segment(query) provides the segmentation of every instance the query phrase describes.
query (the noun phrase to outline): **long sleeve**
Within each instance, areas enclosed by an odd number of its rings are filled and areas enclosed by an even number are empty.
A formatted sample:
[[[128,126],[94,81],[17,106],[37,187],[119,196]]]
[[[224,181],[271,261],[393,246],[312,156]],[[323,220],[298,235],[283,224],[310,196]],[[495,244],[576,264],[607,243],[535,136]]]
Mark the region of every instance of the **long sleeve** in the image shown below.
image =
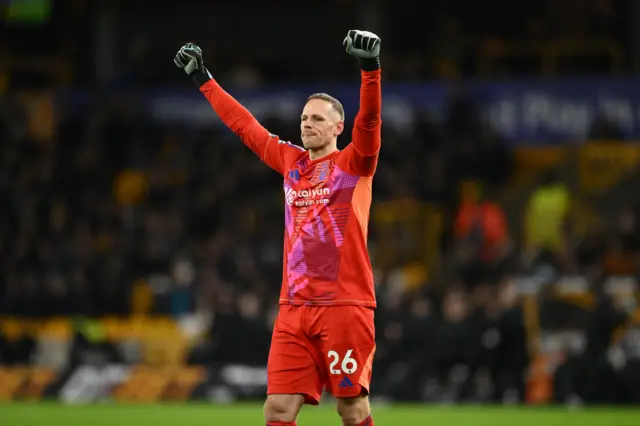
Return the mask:
[[[352,142],[347,148],[348,167],[354,173],[361,176],[372,176],[375,171],[381,146],[381,128],[382,124],[381,115],[382,98],[381,93],[381,69],[371,71],[361,71],[360,107],[355,120],[352,135]]]
[[[289,157],[295,157],[305,150],[300,147],[284,141],[264,128],[252,114],[220,86],[214,79],[210,79],[199,88],[223,123],[241,139],[243,143],[253,151],[263,162],[276,171],[283,175]]]

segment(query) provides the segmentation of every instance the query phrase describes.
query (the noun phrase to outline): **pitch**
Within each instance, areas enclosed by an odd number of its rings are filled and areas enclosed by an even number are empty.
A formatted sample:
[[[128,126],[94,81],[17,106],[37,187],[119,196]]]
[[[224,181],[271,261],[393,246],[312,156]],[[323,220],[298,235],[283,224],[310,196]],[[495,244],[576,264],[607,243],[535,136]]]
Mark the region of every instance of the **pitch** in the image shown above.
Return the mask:
[[[201,404],[171,405],[124,405],[106,404],[83,406],[68,406],[54,403],[0,404],[0,423],[4,426],[42,426],[44,420],[47,425],[82,426],[138,426],[142,425],[165,426],[233,426],[240,425],[253,426],[263,425],[261,406],[256,404],[222,406]],[[403,425],[492,426],[498,424],[514,426],[566,426],[571,422],[584,426],[637,426],[640,418],[640,410],[609,408],[570,410],[563,408],[522,408],[454,406],[448,407],[403,405],[399,406],[373,407],[373,413],[376,425],[398,426]],[[341,424],[332,407],[304,407],[298,422],[300,426],[327,426]]]

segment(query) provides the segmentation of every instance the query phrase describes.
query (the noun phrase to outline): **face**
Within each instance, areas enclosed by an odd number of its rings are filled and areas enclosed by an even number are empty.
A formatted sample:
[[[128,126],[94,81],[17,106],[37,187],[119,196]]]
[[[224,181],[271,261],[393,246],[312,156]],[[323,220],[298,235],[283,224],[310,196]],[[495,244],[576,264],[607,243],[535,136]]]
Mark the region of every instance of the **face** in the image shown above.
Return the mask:
[[[344,124],[339,114],[330,103],[321,99],[311,99],[305,106],[301,118],[301,136],[304,148],[311,150],[321,150],[336,143],[337,137],[344,129]]]
[[[445,297],[443,311],[445,317],[448,321],[453,322],[459,322],[465,317],[466,313],[466,304],[464,299],[462,295],[458,293],[454,292],[449,294]]]

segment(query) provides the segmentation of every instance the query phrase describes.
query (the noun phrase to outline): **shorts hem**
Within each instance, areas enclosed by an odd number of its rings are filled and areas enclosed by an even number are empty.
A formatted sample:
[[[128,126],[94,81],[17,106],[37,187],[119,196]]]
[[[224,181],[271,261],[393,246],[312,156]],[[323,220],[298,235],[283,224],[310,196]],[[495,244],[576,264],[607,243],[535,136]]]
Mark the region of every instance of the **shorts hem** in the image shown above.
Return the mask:
[[[369,396],[369,391],[368,386],[358,385],[353,387],[350,391],[344,391],[333,393],[332,392],[332,396],[336,398],[354,398],[363,395]]]
[[[316,397],[306,392],[294,391],[289,389],[285,390],[278,389],[274,390],[268,390],[266,395],[301,395],[304,399],[303,404],[317,406],[320,402],[320,397]]]
[[[290,299],[279,299],[279,305],[306,306],[331,307],[329,306],[358,306],[375,309],[377,308],[377,302],[367,301],[340,300],[330,301],[313,301]]]

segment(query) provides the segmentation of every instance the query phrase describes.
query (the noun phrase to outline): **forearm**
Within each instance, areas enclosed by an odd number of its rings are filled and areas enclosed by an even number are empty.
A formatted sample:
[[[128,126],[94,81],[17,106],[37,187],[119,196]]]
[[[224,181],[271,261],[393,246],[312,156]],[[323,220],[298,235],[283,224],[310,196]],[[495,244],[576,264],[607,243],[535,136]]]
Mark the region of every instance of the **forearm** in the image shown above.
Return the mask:
[[[211,78],[198,87],[213,109],[227,127],[240,137],[243,138],[243,130],[248,127],[260,126],[255,117],[241,104],[220,86],[214,79]]]
[[[376,127],[380,124],[381,118],[381,72],[379,69],[372,71],[361,71],[360,107],[356,119],[356,123],[366,128]]]
[[[276,171],[283,174],[283,156],[281,150],[284,149],[277,136],[270,134],[249,111],[219,85],[211,76],[203,82],[198,80],[194,77],[194,81],[211,106],[226,126],[236,134],[248,148],[252,150],[263,162]]]
[[[361,74],[360,108],[355,120],[353,140],[356,150],[364,155],[373,155],[379,151],[381,140],[381,72],[379,69],[372,71],[362,71]]]

